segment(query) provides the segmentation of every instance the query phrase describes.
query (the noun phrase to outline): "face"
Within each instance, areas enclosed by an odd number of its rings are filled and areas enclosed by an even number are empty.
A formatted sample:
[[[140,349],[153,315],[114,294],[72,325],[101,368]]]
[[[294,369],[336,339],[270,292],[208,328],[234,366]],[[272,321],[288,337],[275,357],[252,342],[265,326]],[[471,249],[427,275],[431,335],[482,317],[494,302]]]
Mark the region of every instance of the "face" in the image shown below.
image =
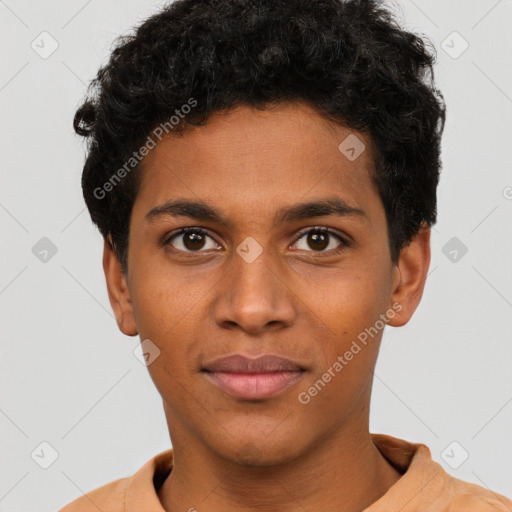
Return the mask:
[[[130,222],[127,276],[123,275],[112,251],[105,245],[104,263],[110,299],[122,331],[146,341],[150,357],[149,372],[163,400],[173,446],[193,444],[229,460],[249,464],[271,464],[291,460],[323,441],[367,427],[372,377],[384,325],[404,325],[419,302],[429,262],[429,230],[424,230],[402,254],[398,265],[392,265],[384,207],[369,174],[372,160],[368,137],[327,121],[306,104],[281,104],[260,112],[248,106],[213,115],[206,126],[189,128],[182,137],[167,136],[145,157],[141,184]],[[349,135],[357,142],[356,153],[339,146]]]

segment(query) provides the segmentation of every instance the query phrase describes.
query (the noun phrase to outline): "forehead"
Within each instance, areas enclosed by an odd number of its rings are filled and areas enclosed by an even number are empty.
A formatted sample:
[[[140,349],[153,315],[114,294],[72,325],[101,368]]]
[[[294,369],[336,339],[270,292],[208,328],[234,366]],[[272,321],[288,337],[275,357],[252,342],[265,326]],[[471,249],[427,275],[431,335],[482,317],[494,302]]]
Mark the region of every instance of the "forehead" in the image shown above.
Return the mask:
[[[244,212],[248,215],[262,215],[262,210],[274,213],[280,206],[302,202],[314,198],[338,196],[351,206],[361,208],[378,197],[370,176],[370,170],[373,164],[371,143],[367,136],[326,120],[305,103],[275,105],[262,111],[246,105],[212,115],[203,127],[187,127],[181,136],[167,135],[143,159],[141,185],[135,206],[147,210],[178,196],[197,201],[204,201],[229,215]]]

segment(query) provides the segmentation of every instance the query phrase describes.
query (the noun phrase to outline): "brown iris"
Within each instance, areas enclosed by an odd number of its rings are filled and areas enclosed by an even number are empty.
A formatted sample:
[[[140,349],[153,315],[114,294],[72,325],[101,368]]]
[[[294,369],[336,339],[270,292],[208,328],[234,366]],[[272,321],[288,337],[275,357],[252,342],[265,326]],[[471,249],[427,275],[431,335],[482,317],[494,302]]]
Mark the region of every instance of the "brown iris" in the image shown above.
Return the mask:
[[[329,238],[329,234],[316,232],[309,232],[307,239],[309,245],[313,248],[317,248],[320,250],[324,249],[328,244]]]
[[[192,251],[200,249],[204,246],[205,242],[205,235],[196,231],[191,231],[183,234],[183,242],[186,248]]]

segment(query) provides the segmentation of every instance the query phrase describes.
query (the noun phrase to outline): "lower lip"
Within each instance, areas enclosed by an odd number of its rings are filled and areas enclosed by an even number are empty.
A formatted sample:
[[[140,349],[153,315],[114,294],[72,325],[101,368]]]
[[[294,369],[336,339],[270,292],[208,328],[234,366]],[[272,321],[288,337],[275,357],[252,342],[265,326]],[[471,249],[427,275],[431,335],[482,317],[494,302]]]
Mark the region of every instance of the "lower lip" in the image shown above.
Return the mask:
[[[291,385],[302,376],[303,371],[285,371],[279,372],[256,374],[244,374],[213,372],[205,372],[212,379],[211,380],[233,396],[244,399],[263,399],[272,397]]]

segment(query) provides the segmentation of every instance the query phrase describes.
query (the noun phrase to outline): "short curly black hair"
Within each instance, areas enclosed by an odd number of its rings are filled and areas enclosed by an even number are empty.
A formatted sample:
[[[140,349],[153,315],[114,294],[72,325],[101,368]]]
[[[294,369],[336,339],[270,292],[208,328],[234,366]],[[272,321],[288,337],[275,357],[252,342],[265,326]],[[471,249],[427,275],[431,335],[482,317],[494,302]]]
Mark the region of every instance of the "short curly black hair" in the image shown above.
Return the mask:
[[[133,34],[119,36],[108,62],[99,69],[74,117],[74,130],[88,141],[82,184],[85,201],[93,221],[111,245],[126,273],[130,216],[140,182],[140,164],[132,158],[156,128],[173,117],[179,121],[174,133],[182,133],[180,126],[205,124],[210,114],[245,104],[260,108],[279,102],[303,101],[313,106],[321,116],[356,131],[368,134],[374,157],[372,175],[386,212],[392,262],[396,263],[401,249],[408,245],[423,223],[430,226],[436,222],[436,192],[441,167],[440,148],[446,109],[443,96],[434,83],[433,67],[436,57],[435,49],[428,39],[404,30],[380,0],[178,0],[167,4],[135,29]],[[134,170],[125,168],[130,159]]]

